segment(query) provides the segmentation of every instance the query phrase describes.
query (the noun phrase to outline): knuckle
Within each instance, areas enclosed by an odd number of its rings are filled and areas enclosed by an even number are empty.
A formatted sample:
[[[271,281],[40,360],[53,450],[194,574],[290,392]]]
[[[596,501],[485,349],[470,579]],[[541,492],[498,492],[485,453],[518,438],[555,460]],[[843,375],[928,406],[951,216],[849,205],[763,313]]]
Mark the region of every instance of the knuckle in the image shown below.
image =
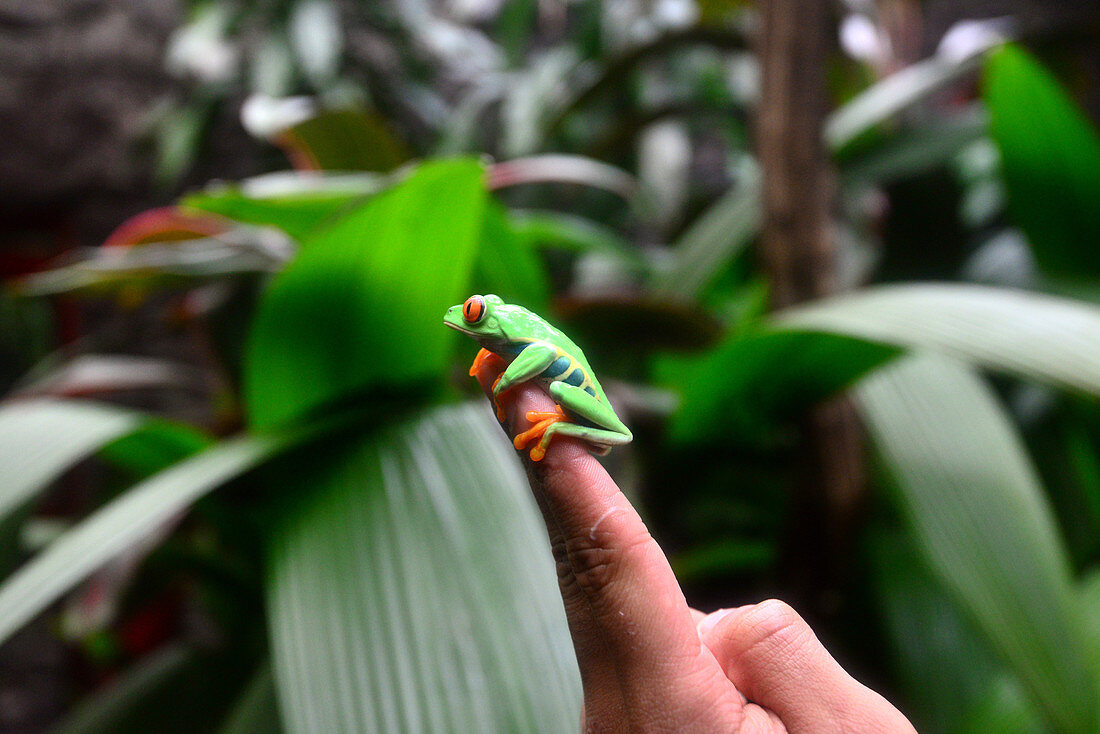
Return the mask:
[[[617,538],[615,544],[604,544],[600,542],[599,535],[595,539],[583,536],[575,538],[566,543],[567,569],[560,569],[571,575],[576,586],[589,597],[599,597],[606,594],[607,590],[623,580],[623,570],[628,558],[633,554],[641,551],[652,542],[652,538],[647,530],[642,530],[627,538]]]

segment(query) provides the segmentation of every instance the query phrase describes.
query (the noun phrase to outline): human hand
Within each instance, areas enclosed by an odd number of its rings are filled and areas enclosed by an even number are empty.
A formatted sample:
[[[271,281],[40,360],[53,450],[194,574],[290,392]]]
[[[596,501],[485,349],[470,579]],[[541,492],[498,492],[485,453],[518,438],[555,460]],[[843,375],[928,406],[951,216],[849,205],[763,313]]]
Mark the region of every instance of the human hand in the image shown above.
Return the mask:
[[[543,460],[534,464],[521,452],[536,499],[548,528],[562,597],[582,677],[585,731],[770,732],[827,734],[831,732],[915,732],[905,717],[886,700],[848,675],[823,647],[805,621],[787,604],[774,600],[705,615],[689,608],[668,562],[636,511],[580,440],[556,436]],[[511,437],[527,427],[527,410],[553,411],[553,401],[536,386],[526,382],[506,396],[506,429]],[[487,393],[503,366],[498,360],[482,365],[476,376]]]

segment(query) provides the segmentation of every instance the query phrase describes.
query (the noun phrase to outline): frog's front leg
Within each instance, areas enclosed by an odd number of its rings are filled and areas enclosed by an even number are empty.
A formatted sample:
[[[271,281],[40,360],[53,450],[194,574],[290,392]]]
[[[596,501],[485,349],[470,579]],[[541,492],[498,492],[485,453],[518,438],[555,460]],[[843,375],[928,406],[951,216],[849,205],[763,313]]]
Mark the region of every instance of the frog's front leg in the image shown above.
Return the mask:
[[[523,349],[513,360],[504,372],[500,374],[494,383],[492,389],[493,401],[497,411],[498,419],[504,421],[504,412],[499,400],[499,396],[506,391],[539,375],[559,357],[559,351],[551,345],[535,342]]]

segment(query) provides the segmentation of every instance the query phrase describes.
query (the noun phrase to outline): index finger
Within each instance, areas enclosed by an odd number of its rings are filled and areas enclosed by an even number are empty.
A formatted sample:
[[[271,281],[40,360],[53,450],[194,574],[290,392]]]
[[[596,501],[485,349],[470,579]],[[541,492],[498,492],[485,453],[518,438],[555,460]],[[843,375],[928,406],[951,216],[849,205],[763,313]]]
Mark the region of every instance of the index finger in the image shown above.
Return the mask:
[[[545,518],[558,568],[561,591],[586,689],[586,710],[592,715],[591,688],[604,685],[622,689],[628,706],[634,696],[652,696],[654,684],[666,691],[683,684],[687,670],[706,664],[704,654],[691,613],[669,563],[637,512],[582,441],[556,436],[542,461],[534,463],[523,453],[531,485]],[[525,382],[505,396],[505,427],[511,437],[527,428],[526,411],[553,411],[554,401],[536,386]],[[487,395],[501,368],[500,363],[488,363],[476,374]],[[698,676],[687,676],[698,683]]]

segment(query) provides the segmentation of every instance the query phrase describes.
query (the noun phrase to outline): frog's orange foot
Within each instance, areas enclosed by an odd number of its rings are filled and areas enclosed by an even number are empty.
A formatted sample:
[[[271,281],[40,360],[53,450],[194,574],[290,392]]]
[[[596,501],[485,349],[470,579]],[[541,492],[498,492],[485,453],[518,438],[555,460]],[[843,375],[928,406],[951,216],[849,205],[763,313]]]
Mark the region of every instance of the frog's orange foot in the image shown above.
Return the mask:
[[[526,416],[527,420],[535,423],[532,427],[514,437],[513,444],[517,450],[522,450],[533,441],[540,441],[537,445],[531,449],[530,456],[533,461],[540,461],[545,455],[546,451],[545,440],[541,440],[549,427],[555,423],[568,419],[560,405],[555,405],[555,412],[527,411]]]
[[[470,376],[476,377],[482,367],[486,365],[495,366],[499,363],[502,367],[504,360],[498,355],[483,348],[479,350],[468,372]]]
[[[503,376],[502,372],[494,381],[491,389],[492,401],[495,408],[498,420],[503,423],[506,419],[506,414],[501,401],[501,398],[507,390],[498,394],[497,391],[497,387]]]

